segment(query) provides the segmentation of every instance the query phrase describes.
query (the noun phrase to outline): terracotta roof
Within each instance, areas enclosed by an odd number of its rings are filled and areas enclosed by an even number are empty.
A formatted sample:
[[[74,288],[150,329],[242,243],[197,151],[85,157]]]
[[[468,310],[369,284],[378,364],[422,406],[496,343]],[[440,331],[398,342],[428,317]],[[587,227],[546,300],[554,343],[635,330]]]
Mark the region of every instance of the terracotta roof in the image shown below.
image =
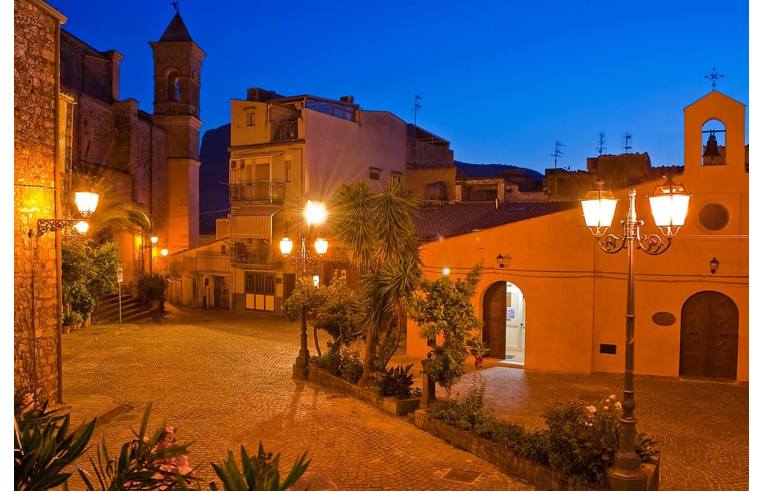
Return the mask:
[[[415,225],[420,236],[426,241],[434,240],[439,237],[449,237],[486,229],[510,223],[546,215],[578,207],[580,203],[576,200],[569,201],[536,201],[501,203],[497,209],[494,202],[463,202],[450,204],[435,208],[424,208],[415,219]]]
[[[160,38],[160,42],[193,42],[189,32],[179,13],[176,13]]]

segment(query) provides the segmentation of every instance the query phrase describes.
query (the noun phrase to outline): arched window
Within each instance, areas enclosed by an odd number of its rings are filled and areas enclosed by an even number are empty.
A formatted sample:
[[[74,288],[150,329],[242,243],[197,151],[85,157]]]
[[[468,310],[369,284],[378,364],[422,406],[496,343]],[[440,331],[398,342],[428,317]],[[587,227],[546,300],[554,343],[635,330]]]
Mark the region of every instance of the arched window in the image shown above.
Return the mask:
[[[168,100],[173,101],[180,101],[180,90],[179,73],[176,70],[170,71],[167,77],[167,90]]]
[[[702,166],[712,166],[725,165],[726,161],[726,148],[725,127],[724,123],[716,119],[711,119],[704,124],[702,128],[702,150]]]

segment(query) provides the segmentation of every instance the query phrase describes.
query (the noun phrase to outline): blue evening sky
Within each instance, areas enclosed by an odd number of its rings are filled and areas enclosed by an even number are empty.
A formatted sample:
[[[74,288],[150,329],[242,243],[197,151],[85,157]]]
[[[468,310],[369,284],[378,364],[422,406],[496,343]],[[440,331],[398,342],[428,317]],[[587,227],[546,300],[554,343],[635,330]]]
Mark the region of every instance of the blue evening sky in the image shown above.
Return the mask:
[[[193,38],[207,54],[202,68],[201,113],[205,131],[229,122],[229,99],[245,97],[246,88],[258,86],[288,95],[307,93],[333,98],[352,94],[363,108],[391,111],[411,122],[414,94],[422,95],[419,125],[451,141],[457,159],[470,162],[500,162],[536,168],[552,167],[550,155],[558,138],[565,144],[562,164],[573,169],[585,168],[585,157],[594,155],[599,131],[606,132],[608,152],[621,152],[623,132],[631,132],[633,151],[649,151],[654,164],[682,164],[682,109],[711,89],[704,77],[715,65],[722,74],[719,90],[748,104],[748,4],[746,0],[718,1],[487,1],[310,1],[182,0],[179,8]],[[64,28],[100,50],[116,49],[124,55],[120,96],[137,98],[143,110],[152,111],[152,58],[148,41],[157,40],[175,13],[168,0],[108,1],[48,0],[69,18]]]

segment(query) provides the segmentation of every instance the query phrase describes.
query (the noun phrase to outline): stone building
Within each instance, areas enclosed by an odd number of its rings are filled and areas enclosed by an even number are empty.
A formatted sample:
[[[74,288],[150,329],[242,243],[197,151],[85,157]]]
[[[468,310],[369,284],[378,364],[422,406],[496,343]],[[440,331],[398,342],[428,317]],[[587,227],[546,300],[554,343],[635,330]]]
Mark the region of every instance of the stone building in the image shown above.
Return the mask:
[[[65,30],[61,31],[61,91],[71,99],[66,108],[68,137],[65,159],[65,185],[71,187],[73,182],[97,178],[100,186],[109,188],[100,190],[112,202],[133,202],[150,212],[152,224],[150,232],[137,229],[115,231],[114,238],[119,244],[126,285],[132,283],[140,273],[153,269],[164,270],[166,265],[159,253],[165,247],[172,253],[195,247],[198,241],[198,168],[199,96],[201,61],[204,54],[192,40],[180,15],[176,13],[158,41],[150,43],[154,56],[154,115],[140,110],[137,101],[131,98],[121,99],[119,87],[121,54],[114,50],[100,51]],[[159,237],[158,246],[150,247],[149,236]]]
[[[14,0],[14,288],[14,391],[21,393],[39,389],[45,399],[60,400],[61,331],[60,286],[61,232],[52,232],[39,236],[35,233],[37,220],[41,218],[59,218],[63,216],[61,197],[62,132],[59,90],[59,28],[67,18],[41,0]]]

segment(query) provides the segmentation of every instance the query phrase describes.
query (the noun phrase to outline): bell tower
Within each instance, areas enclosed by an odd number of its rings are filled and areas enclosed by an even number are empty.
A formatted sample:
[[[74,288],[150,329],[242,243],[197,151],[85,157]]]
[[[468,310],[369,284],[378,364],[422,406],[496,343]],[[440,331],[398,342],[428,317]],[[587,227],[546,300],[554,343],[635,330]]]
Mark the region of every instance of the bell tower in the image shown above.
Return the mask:
[[[199,198],[199,132],[201,125],[199,117],[199,98],[201,65],[205,54],[193,40],[175,4],[176,12],[159,40],[149,43],[153,51],[154,65],[154,122],[167,131],[167,169],[169,186],[168,195],[168,236],[166,240],[171,253],[198,246]]]

